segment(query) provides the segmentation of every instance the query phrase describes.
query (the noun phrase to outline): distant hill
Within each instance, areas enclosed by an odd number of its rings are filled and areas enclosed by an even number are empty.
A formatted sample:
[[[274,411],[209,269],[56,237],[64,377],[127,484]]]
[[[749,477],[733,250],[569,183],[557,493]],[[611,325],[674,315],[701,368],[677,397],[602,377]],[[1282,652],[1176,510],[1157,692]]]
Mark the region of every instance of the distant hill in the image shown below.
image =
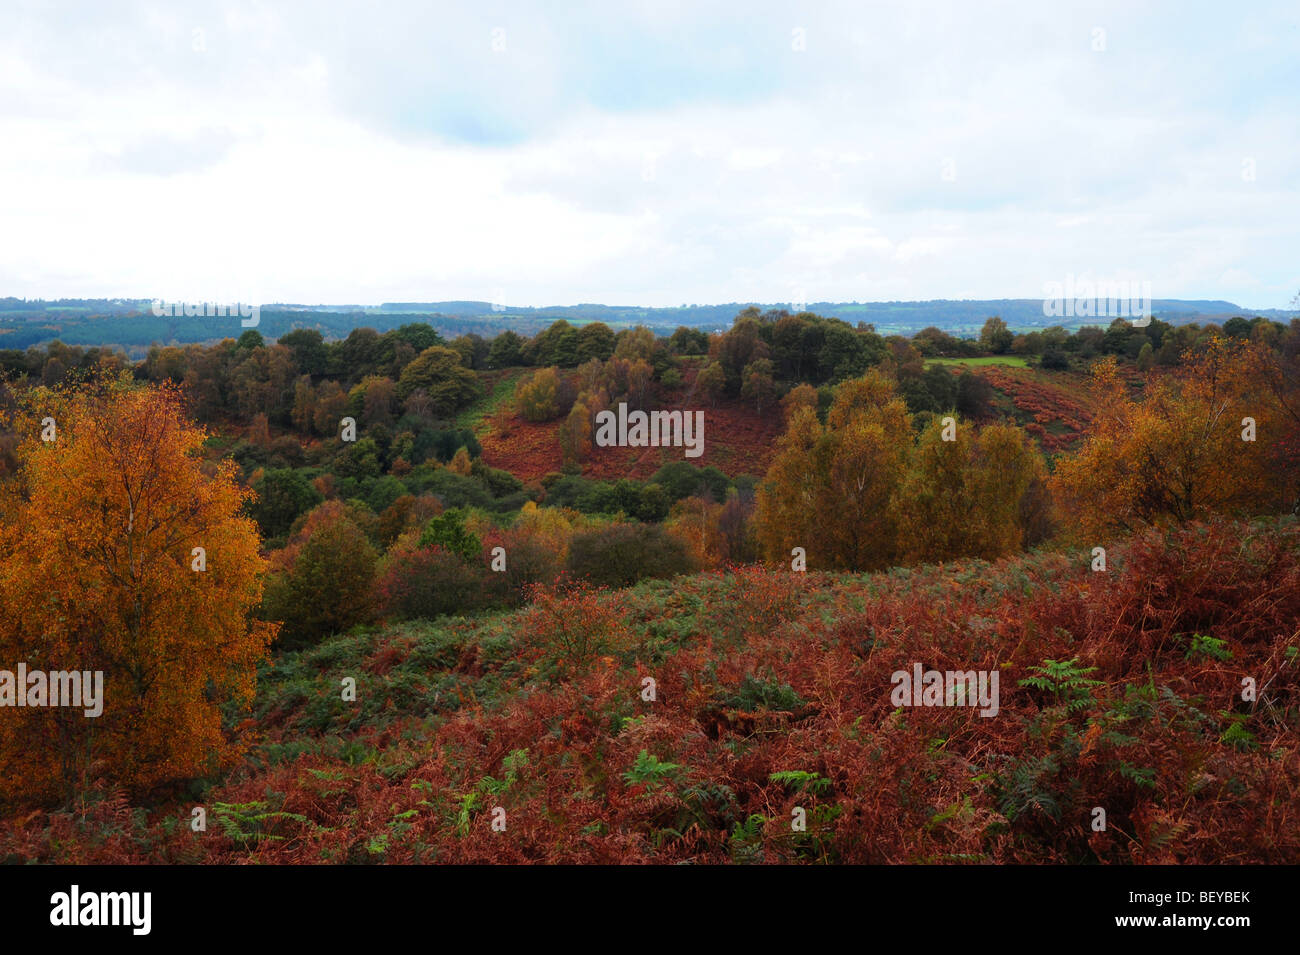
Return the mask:
[[[378,306],[274,303],[262,306],[257,331],[270,340],[299,327],[317,328],[328,338],[342,338],[359,326],[383,331],[411,322],[427,322],[449,337],[473,332],[490,338],[506,328],[531,335],[561,317],[577,324],[602,321],[617,329],[642,323],[663,332],[684,325],[712,330],[728,328],[737,313],[753,304],[761,310],[797,310],[791,303],[733,303],[659,308],[594,304],[524,307],[475,301],[384,303]],[[154,317],[151,299],[24,299],[0,297],[0,348],[21,349],[55,340],[83,346],[119,345],[136,354],[152,344],[207,342],[240,335],[243,329],[238,318]],[[974,337],[988,316],[998,315],[1014,330],[1027,330],[1061,324],[1072,329],[1085,324],[1109,324],[1110,318],[1051,318],[1044,316],[1041,299],[1004,299],[849,303],[809,302],[805,309],[855,324],[866,321],[883,334],[910,334],[932,325],[958,336]],[[1194,321],[1220,323],[1233,316],[1259,316],[1287,322],[1295,313],[1278,309],[1247,309],[1228,301],[1154,300],[1151,309],[1160,319],[1176,324]]]

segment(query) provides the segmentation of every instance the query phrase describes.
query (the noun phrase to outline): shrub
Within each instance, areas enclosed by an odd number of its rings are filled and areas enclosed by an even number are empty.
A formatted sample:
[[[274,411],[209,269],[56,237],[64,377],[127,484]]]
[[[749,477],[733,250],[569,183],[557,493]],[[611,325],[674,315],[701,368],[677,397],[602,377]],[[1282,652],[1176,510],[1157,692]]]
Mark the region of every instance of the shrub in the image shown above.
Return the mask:
[[[467,563],[457,554],[441,546],[410,543],[398,543],[385,562],[375,584],[375,601],[384,615],[402,618],[432,618],[443,614],[464,613],[481,608],[485,603],[485,569],[476,565]]]
[[[726,475],[716,468],[711,466],[700,468],[690,462],[678,461],[663,466],[651,477],[651,483],[662,487],[670,500],[675,501],[694,495],[704,487],[715,501],[725,501],[729,480]]]
[[[533,605],[528,628],[535,651],[539,653],[543,661],[564,675],[580,672],[590,667],[597,657],[622,650],[628,644],[628,635],[621,625],[621,609],[618,601],[600,594],[585,583],[579,582],[562,590],[552,591],[536,586],[529,589]]]
[[[337,518],[315,529],[302,546],[288,574],[275,580],[268,589],[266,608],[270,616],[285,621],[280,640],[281,645],[291,647],[308,645],[334,633],[345,631],[370,619],[372,607],[371,592],[377,555],[359,526],[347,518]]]
[[[479,538],[465,528],[464,515],[458,509],[453,509],[430,519],[420,536],[418,546],[422,548],[439,547],[467,561],[473,560],[479,553],[481,545]]]
[[[691,572],[697,567],[684,543],[666,532],[661,526],[649,524],[615,524],[575,535],[570,546],[567,567],[570,573],[595,585],[609,587],[629,586],[644,578],[668,577]]]
[[[302,472],[289,469],[266,470],[260,481],[253,483],[257,498],[251,509],[251,514],[258,523],[265,537],[278,537],[286,533],[298,517],[322,502],[323,497]]]
[[[537,371],[529,379],[518,386],[515,395],[516,406],[521,416],[530,421],[539,422],[551,420],[560,414],[560,403],[559,399],[560,381],[559,374],[556,368],[545,368]]]

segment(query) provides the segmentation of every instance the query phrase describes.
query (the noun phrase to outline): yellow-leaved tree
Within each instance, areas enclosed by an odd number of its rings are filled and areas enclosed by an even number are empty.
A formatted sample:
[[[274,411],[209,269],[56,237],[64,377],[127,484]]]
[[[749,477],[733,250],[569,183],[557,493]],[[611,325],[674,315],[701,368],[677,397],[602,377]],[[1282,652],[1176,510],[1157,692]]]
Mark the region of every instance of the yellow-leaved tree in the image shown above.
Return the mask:
[[[1179,523],[1218,514],[1241,516],[1293,507],[1295,460],[1280,468],[1278,451],[1294,432],[1283,400],[1258,370],[1264,346],[1216,338],[1202,355],[1189,356],[1184,367],[1151,382],[1139,398],[1126,392],[1112,358],[1099,363],[1093,371],[1103,398],[1092,431],[1078,453],[1060,462],[1053,477],[1053,493],[1061,509],[1062,524],[1078,542],[1098,542],[1115,533],[1127,533],[1149,524]]]
[[[171,386],[137,387],[124,378],[57,390],[39,388],[24,392],[5,425],[20,437],[18,471],[4,484],[0,508],[0,667],[26,666],[27,671],[102,671],[102,713],[95,718],[74,707],[32,706],[0,710],[0,803],[70,801],[98,780],[136,792],[219,769],[237,755],[241,744],[223,725],[221,707],[228,703],[248,705],[253,697],[257,662],[265,657],[276,627],[252,618],[261,598],[265,568],[255,523],[241,512],[249,492],[237,485],[233,461],[205,465],[200,452],[206,434],[186,419],[180,394]]]
[[[902,399],[896,396],[891,382],[874,370],[861,379],[846,382],[838,387],[824,427],[813,408],[805,404],[795,408],[758,495],[759,535],[767,559],[788,562],[794,547],[804,548],[809,567],[836,567],[864,570],[888,566],[895,557],[896,520],[890,502],[904,473],[911,441],[911,418]]]
[[[910,466],[894,503],[898,515],[900,556],[908,563],[936,562],[971,557],[990,559],[1016,551],[1023,545],[1026,496],[1033,482],[1045,479],[1044,461],[1021,429],[1009,423],[992,424],[976,431],[968,423],[958,423],[954,415],[952,440],[943,441],[944,423],[936,417],[922,433],[912,453]]]
[[[1045,463],[1021,429],[1011,424],[994,424],[979,430],[945,417],[935,418],[916,441],[911,418],[890,379],[873,370],[863,377],[840,384],[822,426],[810,396],[791,402],[789,422],[758,496],[759,536],[767,559],[788,562],[793,548],[804,547],[808,568],[875,570],[897,562],[914,563],[972,557],[996,558],[1037,540],[1044,515]]]

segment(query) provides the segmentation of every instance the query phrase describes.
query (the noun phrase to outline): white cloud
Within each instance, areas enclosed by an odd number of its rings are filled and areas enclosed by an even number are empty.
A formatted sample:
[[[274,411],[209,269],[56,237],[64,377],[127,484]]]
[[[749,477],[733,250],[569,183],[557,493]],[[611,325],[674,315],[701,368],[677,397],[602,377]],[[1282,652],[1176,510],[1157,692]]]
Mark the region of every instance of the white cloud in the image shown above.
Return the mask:
[[[1282,13],[1254,14],[1235,32],[1220,21],[1167,23],[1170,7],[1143,14],[1113,3],[1074,17],[1026,5],[990,13],[971,4],[939,4],[925,10],[828,5],[797,19],[779,4],[737,5],[733,18],[650,4],[604,20],[509,5],[493,16],[431,13],[428,7],[219,3],[63,12],[0,12],[0,289],[0,295],[125,295],[321,302],[490,298],[501,288],[511,303],[787,301],[796,286],[811,300],[1038,296],[1044,282],[1088,272],[1150,279],[1158,297],[1239,299],[1244,306],[1281,306],[1294,295],[1300,168],[1293,66],[1297,42]],[[808,52],[790,52],[792,27],[807,27]],[[1093,23],[1106,25],[1107,51],[1090,50]],[[493,55],[490,30],[504,28],[508,51]],[[956,179],[941,178],[945,158],[953,158]],[[1252,54],[1246,78],[1236,54]]]

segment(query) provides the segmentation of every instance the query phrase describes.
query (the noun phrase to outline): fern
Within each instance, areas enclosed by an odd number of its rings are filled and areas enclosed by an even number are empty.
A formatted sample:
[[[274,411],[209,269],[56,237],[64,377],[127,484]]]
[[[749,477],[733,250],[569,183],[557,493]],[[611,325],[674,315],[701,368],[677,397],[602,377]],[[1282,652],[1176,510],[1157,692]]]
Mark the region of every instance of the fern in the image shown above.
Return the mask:
[[[1232,653],[1227,647],[1226,640],[1205,635],[1193,633],[1186,656],[1190,660],[1197,656],[1225,662],[1232,658]]]
[[[1056,704],[1064,704],[1069,712],[1083,711],[1096,702],[1091,692],[1093,688],[1105,685],[1103,681],[1088,678],[1088,674],[1095,671],[1097,667],[1079,667],[1079,657],[1063,661],[1045,659],[1042,666],[1031,666],[1030,670],[1037,671],[1037,675],[1021,679],[1018,685],[1051,693]]]
[[[226,837],[246,848],[264,841],[282,841],[285,837],[272,831],[283,821],[292,821],[311,826],[311,822],[306,816],[280,811],[271,811],[265,802],[254,801],[240,804],[215,803],[212,808],[212,817],[221,827]]]
[[[826,793],[831,787],[831,780],[823,778],[820,774],[815,772],[811,773],[800,770],[789,770],[770,773],[769,781],[780,783],[796,792],[805,791],[816,794]]]
[[[1121,776],[1132,781],[1140,787],[1147,788],[1155,788],[1155,769],[1136,767],[1126,762],[1121,762],[1118,767]]]
[[[728,844],[730,854],[733,861],[740,863],[761,862],[763,857],[762,843],[764,827],[768,821],[766,817],[760,814],[751,814],[743,823],[737,822],[732,831]]]
[[[1228,721],[1228,725],[1220,737],[1220,741],[1242,751],[1248,751],[1256,748],[1257,744],[1254,734],[1246,728],[1246,723],[1249,718],[1247,714],[1236,714],[1228,712],[1221,713]]]
[[[683,768],[680,764],[660,761],[658,757],[650,754],[643,748],[638,755],[632,767],[622,777],[631,785],[641,784],[652,785],[662,784]]]

